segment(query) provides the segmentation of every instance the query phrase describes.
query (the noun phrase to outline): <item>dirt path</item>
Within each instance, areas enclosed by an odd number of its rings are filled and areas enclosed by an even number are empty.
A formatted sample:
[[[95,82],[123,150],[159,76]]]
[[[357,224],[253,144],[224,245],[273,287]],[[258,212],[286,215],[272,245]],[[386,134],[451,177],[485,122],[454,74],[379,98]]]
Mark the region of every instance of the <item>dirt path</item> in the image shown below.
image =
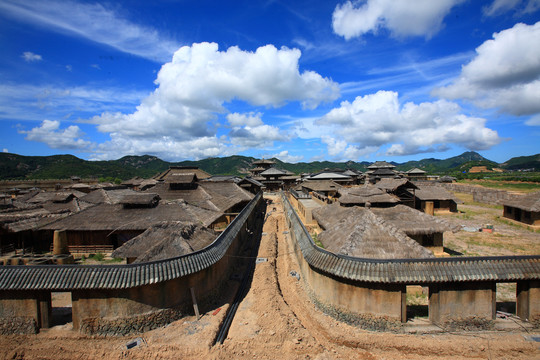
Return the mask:
[[[13,359],[222,359],[352,359],[527,359],[540,358],[540,344],[526,339],[530,334],[523,332],[491,332],[411,335],[373,332],[362,330],[337,321],[323,313],[313,305],[305,291],[303,280],[291,275],[291,271],[298,271],[298,265],[291,252],[290,239],[281,204],[278,197],[270,197],[274,202],[268,209],[270,213],[265,223],[258,256],[267,260],[256,265],[249,291],[240,304],[227,338],[222,345],[211,346],[232,298],[231,294],[218,309],[211,309],[198,321],[193,317],[184,318],[167,326],[140,335],[146,342],[129,350],[125,346],[127,342],[137,337],[117,338],[87,337],[70,330],[71,324],[59,326],[33,336],[0,336],[0,358]]]

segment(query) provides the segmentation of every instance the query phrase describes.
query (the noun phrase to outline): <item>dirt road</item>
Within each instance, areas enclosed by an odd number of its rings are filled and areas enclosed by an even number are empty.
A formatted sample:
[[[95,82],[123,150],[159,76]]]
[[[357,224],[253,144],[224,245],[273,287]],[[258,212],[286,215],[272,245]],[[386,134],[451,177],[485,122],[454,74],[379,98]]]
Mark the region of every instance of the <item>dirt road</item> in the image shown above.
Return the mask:
[[[36,335],[0,337],[1,357],[8,359],[114,359],[118,358],[141,359],[283,359],[455,359],[527,359],[540,358],[540,343],[527,340],[532,334],[525,332],[496,332],[425,334],[408,335],[365,331],[337,321],[323,313],[313,305],[306,293],[302,279],[290,275],[292,271],[298,271],[298,266],[290,248],[288,231],[279,198],[272,196],[273,203],[268,209],[269,214],[264,226],[258,257],[268,259],[256,265],[249,291],[242,300],[227,337],[222,345],[211,346],[233,296],[228,297],[218,309],[211,309],[198,321],[193,317],[185,318],[165,327],[139,335],[146,341],[128,351],[125,344],[138,336],[119,338],[86,337],[70,330],[70,324],[54,328]]]

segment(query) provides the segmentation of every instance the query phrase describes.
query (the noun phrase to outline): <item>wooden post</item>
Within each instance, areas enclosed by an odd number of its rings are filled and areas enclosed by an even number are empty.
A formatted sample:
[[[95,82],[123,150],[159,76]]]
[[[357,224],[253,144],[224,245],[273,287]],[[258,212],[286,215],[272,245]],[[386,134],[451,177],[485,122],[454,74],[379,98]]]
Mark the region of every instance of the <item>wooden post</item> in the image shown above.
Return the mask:
[[[199,320],[200,316],[199,311],[195,294],[193,286],[192,288],[191,286],[190,290],[192,298],[193,304],[194,309],[197,320]]]

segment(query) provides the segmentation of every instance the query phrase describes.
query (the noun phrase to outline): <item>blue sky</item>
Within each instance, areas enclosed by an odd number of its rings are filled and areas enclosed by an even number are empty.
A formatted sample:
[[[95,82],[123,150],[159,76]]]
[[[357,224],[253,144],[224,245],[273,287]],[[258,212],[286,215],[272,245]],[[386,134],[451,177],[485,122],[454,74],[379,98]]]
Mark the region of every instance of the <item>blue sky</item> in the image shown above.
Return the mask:
[[[502,162],[516,156],[540,153],[540,0],[434,0],[298,1],[212,1],[134,0],[125,2],[0,0],[0,151],[28,155],[72,154],[89,160],[111,160],[127,155],[151,154],[172,162],[237,154],[258,157],[276,157],[289,162],[322,160],[387,161],[402,162],[430,157],[447,158],[471,149],[494,161]]]

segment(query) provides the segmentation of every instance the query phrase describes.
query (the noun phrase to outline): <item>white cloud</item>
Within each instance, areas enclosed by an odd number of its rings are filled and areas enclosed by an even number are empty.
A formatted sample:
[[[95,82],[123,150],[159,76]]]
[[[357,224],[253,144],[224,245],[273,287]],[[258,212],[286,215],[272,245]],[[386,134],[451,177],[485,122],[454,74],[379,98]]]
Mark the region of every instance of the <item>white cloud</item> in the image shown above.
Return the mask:
[[[39,127],[36,127],[28,131],[23,130],[19,130],[19,133],[26,134],[26,140],[33,141],[42,142],[46,144],[51,148],[58,149],[68,149],[87,150],[92,146],[91,142],[82,139],[83,133],[78,126],[72,125],[60,130],[60,122],[58,121],[44,120]]]
[[[84,38],[91,41],[109,46],[123,52],[139,56],[154,61],[166,61],[178,46],[178,43],[166,37],[153,28],[137,24],[127,19],[128,14],[121,14],[105,5],[94,3],[94,4],[71,1],[51,0],[53,1],[11,0],[2,0],[0,4],[0,11],[3,15],[15,18],[22,22],[38,25],[53,31]]]
[[[410,102],[400,105],[397,92],[381,91],[374,94],[358,97],[351,103],[347,101],[342,102],[340,107],[332,110],[315,123],[327,126],[333,126],[333,132],[323,139],[330,155],[344,157],[339,154],[346,154],[350,160],[384,146],[389,145],[388,155],[407,155],[430,151],[441,151],[447,149],[446,144],[456,144],[472,150],[488,149],[501,141],[497,132],[485,127],[486,119],[471,117],[461,114],[461,109],[457,104],[442,100],[417,104]]]
[[[516,11],[519,14],[526,14],[531,13],[537,11],[540,7],[540,0],[494,0],[491,5],[483,7],[483,12],[485,16],[497,16],[512,10]]]
[[[3,148],[2,152],[4,153],[8,153],[9,152],[7,148]]]
[[[533,116],[526,121],[525,124],[531,126],[540,126],[540,114],[536,114],[538,115]]]
[[[260,148],[272,146],[273,141],[284,141],[288,138],[283,134],[281,134],[279,128],[264,124],[261,118],[262,114],[260,113],[253,113],[245,114],[233,113],[226,116],[232,128],[228,135],[232,144],[244,148]]]
[[[223,145],[222,141],[215,136],[211,136],[195,138],[182,141],[166,136],[162,136],[158,138],[132,138],[119,134],[114,133],[110,134],[111,140],[107,142],[99,144],[94,150],[92,160],[104,160],[117,159],[126,155],[137,155],[152,154],[166,160],[181,159],[188,158],[196,160],[211,157],[233,155],[229,148]]]
[[[429,38],[439,31],[442,26],[443,20],[452,8],[465,0],[417,0],[413,2],[409,0],[369,0],[353,2],[349,1],[336,6],[333,15],[333,29],[335,33],[349,39],[361,36],[370,32],[376,34],[383,29],[388,29],[394,37],[415,36],[422,36]]]
[[[42,56],[38,54],[32,53],[34,52],[28,52],[28,51],[23,53],[22,58],[27,62],[37,62],[42,61]]]
[[[216,139],[216,129],[217,115],[226,111],[225,104],[233,100],[241,100],[256,106],[279,106],[292,101],[299,101],[307,108],[315,108],[320,102],[333,100],[339,96],[338,84],[311,71],[299,72],[300,50],[287,48],[277,49],[271,45],[258,48],[255,52],[242,51],[237,47],[232,47],[225,51],[219,51],[216,43],[201,43],[180,48],[174,55],[172,61],[162,66],[155,83],[159,86],[153,93],[142,101],[135,112],[130,114],[116,113],[104,113],[91,119],[101,132],[114,134],[116,142],[120,144],[143,144],[143,140],[153,139],[159,144],[174,142],[180,148],[184,148],[184,144],[191,144],[197,138]],[[263,124],[260,113],[239,114],[228,114],[227,119],[232,128],[229,136],[231,144],[241,147],[259,147],[266,146],[276,140],[287,140],[277,127]],[[203,153],[203,149],[189,148],[191,152]],[[127,148],[124,146],[117,146],[114,148]],[[165,136],[168,142],[161,141]],[[140,153],[140,149],[132,153]]]
[[[257,113],[252,112],[248,114],[231,113],[227,115],[227,119],[230,125],[234,127],[247,126],[255,127],[263,124],[261,119],[262,113]]]
[[[485,42],[476,49],[477,56],[470,62],[462,67],[461,75],[448,86],[433,90],[434,95],[450,99],[464,99],[469,100],[484,108],[498,108],[503,111],[515,115],[530,115],[540,113],[540,46],[540,21],[533,25],[518,23],[512,28],[494,34],[493,39]]]
[[[301,162],[299,161],[303,160],[304,156],[300,155],[297,156],[289,154],[290,153],[286,150],[280,152],[279,153],[268,156],[268,158],[277,158],[283,162],[294,163]]]

